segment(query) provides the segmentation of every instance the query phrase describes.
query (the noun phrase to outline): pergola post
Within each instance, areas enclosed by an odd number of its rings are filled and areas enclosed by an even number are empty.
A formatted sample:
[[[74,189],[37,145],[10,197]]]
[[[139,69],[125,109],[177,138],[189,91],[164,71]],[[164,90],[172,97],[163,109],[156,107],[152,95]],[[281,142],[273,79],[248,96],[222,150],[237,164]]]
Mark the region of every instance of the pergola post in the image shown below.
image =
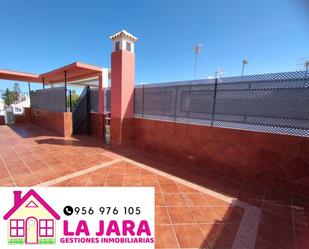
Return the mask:
[[[65,87],[65,100],[64,98],[65,104],[65,112],[67,112],[67,71],[64,71],[64,81],[65,85],[64,83]]]
[[[98,112],[99,114],[103,114],[104,112],[104,96],[103,79],[102,74],[100,74],[98,78],[99,87],[98,90]]]
[[[104,112],[106,108],[104,105],[105,91],[105,90],[108,86],[108,69],[104,68],[101,74],[99,74],[98,79],[99,86],[98,87],[98,112],[99,116],[98,121],[98,130],[99,128],[98,134],[101,138],[103,136],[104,126]]]

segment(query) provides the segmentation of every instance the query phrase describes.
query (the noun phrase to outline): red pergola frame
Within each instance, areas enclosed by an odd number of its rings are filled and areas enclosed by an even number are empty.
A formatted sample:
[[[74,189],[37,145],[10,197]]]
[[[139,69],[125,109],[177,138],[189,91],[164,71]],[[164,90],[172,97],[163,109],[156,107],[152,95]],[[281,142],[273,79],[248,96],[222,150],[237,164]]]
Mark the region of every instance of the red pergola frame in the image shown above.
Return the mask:
[[[64,83],[65,87],[65,100],[67,97],[67,83],[73,81],[94,77],[98,77],[99,85],[99,92],[103,94],[102,68],[100,67],[80,62],[74,62],[74,63],[67,65],[45,73],[39,74],[35,74],[16,71],[3,69],[0,69],[0,79],[20,81],[29,83],[29,91],[30,89],[30,83],[42,83],[45,89],[45,85],[59,83]],[[99,93],[98,100],[99,113],[103,113],[103,109],[102,105],[103,101],[103,96]]]

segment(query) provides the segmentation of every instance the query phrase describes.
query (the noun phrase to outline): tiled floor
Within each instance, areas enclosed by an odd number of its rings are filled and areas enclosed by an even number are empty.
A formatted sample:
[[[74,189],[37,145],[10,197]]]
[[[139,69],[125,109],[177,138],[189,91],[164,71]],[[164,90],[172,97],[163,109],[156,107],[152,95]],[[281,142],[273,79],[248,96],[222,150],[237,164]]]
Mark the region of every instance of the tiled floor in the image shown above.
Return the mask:
[[[256,207],[261,210],[261,217],[255,245],[256,249],[274,248],[299,249],[309,248],[309,196],[302,196],[279,189],[270,189],[263,185],[238,179],[229,179],[213,173],[199,170],[198,166],[156,153],[144,152],[134,148],[117,149],[108,147],[94,139],[86,137],[64,139],[45,129],[31,124],[24,124],[11,126],[0,126],[0,186],[28,186],[47,183],[58,179],[58,185],[77,186],[123,186],[150,185],[156,187],[156,194],[157,248],[231,248],[244,211],[241,207],[234,207],[222,200],[188,187],[176,181],[166,178],[140,167],[119,161],[124,157],[185,180],[210,190],[242,201]],[[108,166],[97,169],[97,165]]]
[[[177,182],[144,169],[127,162],[122,161],[84,175],[66,180],[50,186],[148,186],[155,187],[155,202],[156,244],[156,248],[232,248],[235,236],[237,232],[245,210],[242,207],[232,206],[228,203],[210,195],[206,194]]]

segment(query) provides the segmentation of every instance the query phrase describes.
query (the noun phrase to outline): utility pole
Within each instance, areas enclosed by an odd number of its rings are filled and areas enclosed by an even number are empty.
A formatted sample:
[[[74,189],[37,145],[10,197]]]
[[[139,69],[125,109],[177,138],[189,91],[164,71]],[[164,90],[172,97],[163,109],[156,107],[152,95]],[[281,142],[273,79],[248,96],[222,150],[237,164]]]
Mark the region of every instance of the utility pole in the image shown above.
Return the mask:
[[[244,69],[246,64],[248,64],[248,60],[245,58],[244,60],[243,58],[242,65],[242,77],[244,74]]]
[[[194,80],[196,79],[196,75],[197,65],[198,54],[200,54],[202,50],[202,46],[204,45],[200,44],[196,44],[194,47],[195,58],[194,67]]]

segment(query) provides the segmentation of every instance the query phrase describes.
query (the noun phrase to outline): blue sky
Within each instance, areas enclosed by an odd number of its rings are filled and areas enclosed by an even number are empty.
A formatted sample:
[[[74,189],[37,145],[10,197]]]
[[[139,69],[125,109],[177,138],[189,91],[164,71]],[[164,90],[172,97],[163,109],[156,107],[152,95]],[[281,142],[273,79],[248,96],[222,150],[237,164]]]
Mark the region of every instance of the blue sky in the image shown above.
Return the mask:
[[[202,53],[199,57],[197,73],[197,78],[206,78],[213,75],[217,68],[222,68],[226,76],[241,74],[241,63],[244,56],[250,61],[246,68],[247,74],[296,70],[300,58],[309,56],[309,7],[308,0],[261,0],[257,1],[239,0],[121,0],[114,1],[97,0],[1,0],[0,17],[0,68],[37,73],[41,73],[76,61],[80,61],[108,68],[110,64],[111,42],[107,37],[124,28],[139,38],[136,44],[136,82],[158,82],[193,79],[194,58],[193,47],[196,43],[204,44]],[[0,81],[0,90],[12,86],[12,82]],[[21,84],[22,90],[27,91],[27,84]]]

